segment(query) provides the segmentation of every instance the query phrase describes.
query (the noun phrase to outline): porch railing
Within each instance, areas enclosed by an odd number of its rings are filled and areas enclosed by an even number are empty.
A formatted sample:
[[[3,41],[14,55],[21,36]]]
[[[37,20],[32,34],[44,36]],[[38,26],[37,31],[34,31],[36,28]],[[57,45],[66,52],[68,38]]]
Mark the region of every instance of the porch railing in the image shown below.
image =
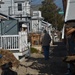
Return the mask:
[[[19,40],[18,42],[19,36],[20,35],[1,35],[0,38],[0,48],[4,49],[15,50],[19,50],[19,45],[18,44]]]
[[[0,47],[1,49],[14,50],[20,50],[18,51],[22,52],[27,49],[28,49],[29,44],[28,46],[27,36],[27,32],[19,32],[19,35],[0,35]]]

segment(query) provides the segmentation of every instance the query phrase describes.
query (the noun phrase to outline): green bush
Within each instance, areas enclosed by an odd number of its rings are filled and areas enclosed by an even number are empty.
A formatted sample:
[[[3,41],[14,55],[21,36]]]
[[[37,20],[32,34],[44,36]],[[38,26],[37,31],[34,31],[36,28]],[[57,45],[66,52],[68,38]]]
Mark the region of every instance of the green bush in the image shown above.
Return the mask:
[[[35,48],[31,47],[31,53],[38,53],[38,50]]]

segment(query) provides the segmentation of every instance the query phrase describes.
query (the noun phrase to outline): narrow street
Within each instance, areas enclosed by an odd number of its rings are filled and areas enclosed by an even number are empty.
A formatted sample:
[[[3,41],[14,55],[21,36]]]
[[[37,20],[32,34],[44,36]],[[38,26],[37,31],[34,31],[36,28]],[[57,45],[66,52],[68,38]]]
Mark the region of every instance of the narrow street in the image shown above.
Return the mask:
[[[67,65],[64,61],[63,63],[63,58],[65,57],[67,53],[66,48],[64,43],[60,42],[55,42],[57,43],[53,43],[55,44],[51,46],[50,51],[50,59],[46,61],[45,59],[44,61],[44,58],[43,53],[35,53],[31,54],[31,57],[23,60],[20,64],[20,66],[14,71],[17,71],[18,75],[65,75],[65,74],[67,71]]]
[[[67,53],[66,48],[64,43],[60,42],[56,42],[52,47],[51,45],[50,52],[50,59],[48,61],[44,60],[43,55],[41,54],[33,54],[32,53],[31,58],[30,58],[25,62],[29,63],[27,62],[33,62],[32,65],[28,66],[29,68],[34,69],[38,71],[39,73],[38,74],[34,72],[34,71],[33,69],[33,73],[32,74],[28,73],[28,75],[65,75],[65,74],[67,71],[67,65],[64,61],[63,63],[63,58],[65,57]],[[27,70],[29,71],[28,68]],[[27,75],[27,74],[26,73],[26,75]]]

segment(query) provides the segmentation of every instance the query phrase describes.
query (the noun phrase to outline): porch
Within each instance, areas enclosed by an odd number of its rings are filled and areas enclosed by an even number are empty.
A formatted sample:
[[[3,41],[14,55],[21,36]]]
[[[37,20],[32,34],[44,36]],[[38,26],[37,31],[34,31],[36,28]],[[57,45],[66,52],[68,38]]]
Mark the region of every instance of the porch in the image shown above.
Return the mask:
[[[22,31],[21,32],[20,31],[18,35],[0,35],[0,49],[9,50],[11,50],[16,58],[19,59],[21,58],[19,57],[26,56],[30,56],[30,43],[28,43],[28,40],[27,33],[28,32]]]

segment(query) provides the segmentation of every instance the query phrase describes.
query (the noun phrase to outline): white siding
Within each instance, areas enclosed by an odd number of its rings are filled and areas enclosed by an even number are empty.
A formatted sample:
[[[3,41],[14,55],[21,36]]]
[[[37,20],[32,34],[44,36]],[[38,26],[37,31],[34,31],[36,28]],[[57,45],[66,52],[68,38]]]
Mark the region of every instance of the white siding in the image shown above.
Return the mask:
[[[0,13],[2,12],[4,14],[8,15],[8,7],[11,6],[11,0],[3,0],[4,4],[1,4]]]
[[[11,14],[13,14],[13,15],[19,15],[22,14],[23,16],[28,14],[30,15],[30,4],[29,4],[29,0],[27,1],[26,0],[18,0],[16,1],[17,3],[14,3],[14,0],[3,0],[4,4],[2,4],[0,9],[0,13],[2,13],[8,15],[9,12],[8,9],[9,10],[9,6],[11,11],[10,12]],[[18,11],[18,1],[23,1],[19,3],[22,3],[22,8],[23,10],[22,11]],[[13,6],[11,7],[11,6]],[[24,2],[23,2],[24,1]]]

